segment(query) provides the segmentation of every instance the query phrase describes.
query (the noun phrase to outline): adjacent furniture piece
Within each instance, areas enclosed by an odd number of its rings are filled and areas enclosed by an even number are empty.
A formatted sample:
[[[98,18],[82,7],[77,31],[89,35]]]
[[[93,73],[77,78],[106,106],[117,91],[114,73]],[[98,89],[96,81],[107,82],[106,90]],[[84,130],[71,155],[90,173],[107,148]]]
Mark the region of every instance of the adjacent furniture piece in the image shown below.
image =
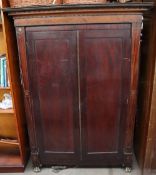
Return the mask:
[[[2,22],[0,17],[0,40],[1,38],[0,42],[1,40],[0,45],[0,55],[4,54],[5,52],[4,41],[2,27]]]
[[[24,103],[23,99],[23,95],[21,90],[21,86],[19,74],[18,61],[18,55],[16,46],[16,42],[15,33],[12,21],[10,21],[6,15],[5,16],[1,10],[0,36],[0,54],[6,54],[7,56],[8,69],[8,73],[10,81],[10,87],[4,88],[0,87],[0,101],[2,100],[4,93],[11,93],[13,100],[13,109],[9,109],[5,110],[0,109],[0,172],[20,172],[24,171],[25,166],[27,162],[28,156],[28,149],[27,136],[25,116],[25,112],[23,104]],[[1,7],[7,7],[6,0],[1,1]]]
[[[141,63],[140,79],[139,88],[138,108],[136,124],[135,131],[135,149],[136,157],[142,170],[142,174],[145,175],[154,175],[156,172],[156,19],[156,6],[153,10],[152,17],[152,22],[148,24],[145,28],[146,30],[144,31],[142,47],[143,47],[141,56],[142,56],[143,61]]]
[[[16,29],[20,60],[21,75],[25,97],[25,102],[31,149],[32,162],[37,172],[41,166],[61,165],[70,166],[74,165],[79,166],[107,166],[112,167],[117,166],[131,168],[132,164],[133,150],[133,133],[136,110],[139,63],[140,38],[142,25],[142,14],[152,5],[147,3],[129,3],[125,4],[111,3],[113,4],[95,5],[69,5],[42,7],[37,7],[10,9],[6,9],[9,15],[13,17]]]

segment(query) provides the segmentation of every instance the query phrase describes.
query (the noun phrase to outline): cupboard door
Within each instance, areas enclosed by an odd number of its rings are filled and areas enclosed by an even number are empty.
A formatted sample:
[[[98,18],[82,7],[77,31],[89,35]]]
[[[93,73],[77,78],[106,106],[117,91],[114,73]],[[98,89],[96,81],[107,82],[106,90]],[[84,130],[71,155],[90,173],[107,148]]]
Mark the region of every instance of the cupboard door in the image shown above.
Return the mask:
[[[130,92],[130,88],[131,50],[131,29],[130,25],[125,25],[120,26],[120,24],[107,24],[103,25],[104,29],[99,25],[99,31],[97,24],[97,29],[93,30],[80,31],[80,80],[81,88],[80,86],[81,100],[81,119],[82,123],[81,130],[82,146],[83,154],[82,156],[83,164],[90,165],[117,165],[122,163],[123,157],[124,147],[123,149],[124,142],[124,138],[126,133],[125,126],[127,114],[127,103],[129,96]]]
[[[61,165],[75,164],[79,160],[80,150],[80,140],[78,104],[78,95],[77,72],[77,57],[76,32],[72,31],[62,31],[50,29],[43,27],[38,28],[32,27],[33,28],[28,28],[26,33],[27,37],[28,49],[27,47],[28,57],[27,61],[28,63],[28,71],[30,82],[30,89],[31,93],[33,110],[34,116],[35,128],[40,159],[42,164],[50,165],[54,164]]]

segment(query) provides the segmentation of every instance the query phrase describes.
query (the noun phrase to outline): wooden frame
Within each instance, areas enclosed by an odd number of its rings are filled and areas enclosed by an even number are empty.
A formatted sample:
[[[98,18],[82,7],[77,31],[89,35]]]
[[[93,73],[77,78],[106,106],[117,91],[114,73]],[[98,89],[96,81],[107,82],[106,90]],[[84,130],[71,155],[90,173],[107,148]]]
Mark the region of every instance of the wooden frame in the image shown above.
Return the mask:
[[[3,52],[6,54],[8,67],[8,74],[10,81],[10,87],[4,88],[0,88],[0,100],[2,100],[2,97],[5,92],[11,93],[13,100],[13,109],[5,110],[0,110],[0,124],[2,125],[1,129],[0,146],[0,172],[23,172],[28,159],[28,150],[27,133],[25,117],[25,110],[23,104],[23,95],[21,90],[20,77],[20,72],[18,66],[18,55],[17,51],[15,34],[13,24],[11,20],[1,11],[1,17],[2,21],[1,25],[3,29],[3,36],[2,34],[3,39],[3,43],[1,43],[3,46]],[[7,1],[3,0],[2,0],[0,6],[1,8],[8,7],[8,5]]]
[[[147,16],[146,17],[146,24],[143,32],[143,36],[142,51],[141,56],[143,60],[141,63],[141,70],[139,88],[138,109],[138,111],[135,130],[135,151],[137,160],[142,171],[142,175],[148,175],[155,174],[156,172],[156,140],[155,136],[156,128],[156,77],[156,52],[155,48],[156,42],[156,21],[155,23],[156,15],[156,7],[155,7],[152,14]],[[143,51],[146,50],[146,52]]]

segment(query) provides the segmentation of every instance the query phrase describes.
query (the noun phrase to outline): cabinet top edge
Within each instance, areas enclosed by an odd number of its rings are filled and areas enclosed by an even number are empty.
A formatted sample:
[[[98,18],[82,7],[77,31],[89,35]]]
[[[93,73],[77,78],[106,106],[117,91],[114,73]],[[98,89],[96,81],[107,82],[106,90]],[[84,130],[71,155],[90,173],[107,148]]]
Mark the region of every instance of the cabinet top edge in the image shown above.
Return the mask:
[[[117,10],[124,11],[125,11],[126,8],[126,11],[141,12],[147,11],[153,9],[154,5],[154,3],[150,2],[136,3],[132,3],[133,2],[129,3],[114,3],[96,4],[74,4],[76,5],[70,4],[60,5],[42,6],[33,6],[29,7],[13,8],[6,8],[2,9],[3,11],[8,13],[19,12],[39,11],[42,11],[61,10],[59,11],[64,10],[80,10],[91,9],[95,10],[97,9],[101,9],[105,10],[106,9],[112,11],[112,12]]]

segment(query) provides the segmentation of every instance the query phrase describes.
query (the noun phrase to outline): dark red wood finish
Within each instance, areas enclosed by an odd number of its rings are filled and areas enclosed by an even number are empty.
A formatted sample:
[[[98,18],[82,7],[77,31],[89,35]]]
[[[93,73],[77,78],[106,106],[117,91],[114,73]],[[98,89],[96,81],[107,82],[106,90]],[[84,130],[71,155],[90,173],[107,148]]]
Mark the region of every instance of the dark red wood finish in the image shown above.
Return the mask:
[[[24,90],[30,139],[32,160],[35,167],[55,165],[103,166],[132,166],[133,144],[133,132],[135,117],[138,79],[139,57],[140,38],[142,17],[142,11],[146,10],[145,6],[139,7],[131,4],[129,7],[125,5],[127,8],[103,5],[99,6],[86,5],[77,6],[41,7],[40,10],[33,8],[13,10],[11,14],[14,18],[14,22],[16,27]]]
[[[86,30],[80,32],[80,67],[81,105],[82,113],[81,117],[82,123],[82,140],[83,160],[89,164],[95,165],[98,159],[102,161],[100,163],[98,160],[98,165],[103,164],[109,165],[110,160],[115,164],[118,162],[122,162],[123,158],[123,146],[125,134],[123,130],[127,113],[128,101],[130,93],[131,55],[130,51],[131,49],[131,25],[107,25],[103,25],[103,31],[100,27],[95,30]]]
[[[44,28],[40,28],[39,32],[31,32],[30,29],[27,33],[28,51],[28,70],[30,81],[30,90],[32,93],[33,105],[35,120],[37,138],[37,142],[39,143],[40,154],[41,161],[45,164],[51,164],[55,163],[59,164],[61,158],[61,163],[71,163],[75,164],[79,159],[80,151],[79,147],[80,147],[79,131],[78,98],[77,70],[77,53],[76,36],[77,36],[75,31],[44,31]]]
[[[125,134],[122,130],[124,127],[127,111],[130,88],[131,60],[131,25],[127,24],[124,25],[107,24],[103,25],[89,25],[79,26],[81,25],[64,26],[64,32],[61,27],[31,27],[26,29],[27,44],[28,58],[27,56],[28,71],[30,82],[30,88],[32,100],[32,107],[34,110],[35,123],[37,142],[39,146],[41,163],[46,164],[59,164],[102,165],[110,165],[108,164],[119,165],[123,160],[123,147]],[[80,95],[80,102],[77,101]],[[102,160],[100,163],[96,160]]]

